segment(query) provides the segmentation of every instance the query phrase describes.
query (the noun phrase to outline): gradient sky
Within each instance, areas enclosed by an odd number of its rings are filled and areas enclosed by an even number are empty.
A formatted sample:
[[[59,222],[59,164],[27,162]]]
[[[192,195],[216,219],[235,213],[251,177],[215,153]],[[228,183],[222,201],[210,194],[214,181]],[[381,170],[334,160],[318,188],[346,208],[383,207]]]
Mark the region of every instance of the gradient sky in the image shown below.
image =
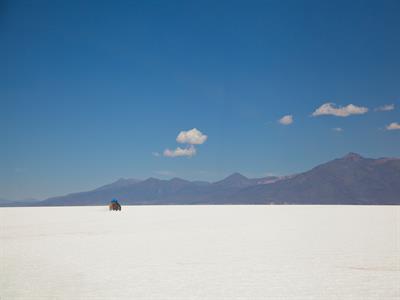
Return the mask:
[[[158,177],[162,178],[181,177],[189,179],[216,180],[236,171],[251,177],[300,172],[351,151],[370,157],[400,156],[400,130],[385,130],[391,122],[400,122],[400,1],[322,1],[148,1],[2,1],[0,5],[0,140],[0,197],[9,199],[40,198],[91,189],[123,177],[134,178]],[[194,145],[198,153],[191,157],[164,157],[163,150],[188,147],[175,141],[178,132],[196,128],[209,137],[202,145]],[[342,107],[351,104],[370,109],[367,113],[343,117],[330,115],[313,117],[312,113],[323,104],[330,102]],[[293,123],[285,126],[277,121],[285,115],[293,115]],[[379,107],[393,103],[396,109],[385,111],[374,111]]]

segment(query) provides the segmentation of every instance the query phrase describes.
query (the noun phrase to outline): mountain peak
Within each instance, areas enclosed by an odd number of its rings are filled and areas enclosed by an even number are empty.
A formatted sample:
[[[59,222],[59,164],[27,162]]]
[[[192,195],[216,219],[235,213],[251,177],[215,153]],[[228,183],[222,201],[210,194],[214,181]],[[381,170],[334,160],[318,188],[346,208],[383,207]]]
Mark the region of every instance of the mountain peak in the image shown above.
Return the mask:
[[[140,180],[132,178],[124,178],[122,177],[118,179],[114,182],[113,183],[113,184],[120,183],[136,183],[140,181]]]
[[[352,161],[356,161],[364,159],[364,157],[357,153],[351,152],[349,152],[349,153],[345,155],[342,159]]]
[[[246,180],[249,179],[245,176],[237,172],[234,173],[225,178],[225,180],[230,179],[244,179]]]
[[[220,185],[231,186],[235,186],[240,187],[249,185],[251,181],[250,179],[241,174],[236,172],[230,175],[224,179],[216,182],[214,184]]]
[[[191,183],[188,181],[178,177],[175,177],[171,179],[170,178],[169,182],[174,183]]]
[[[151,177],[147,178],[147,179],[142,182],[144,183],[157,183],[162,182],[162,180],[152,177]]]

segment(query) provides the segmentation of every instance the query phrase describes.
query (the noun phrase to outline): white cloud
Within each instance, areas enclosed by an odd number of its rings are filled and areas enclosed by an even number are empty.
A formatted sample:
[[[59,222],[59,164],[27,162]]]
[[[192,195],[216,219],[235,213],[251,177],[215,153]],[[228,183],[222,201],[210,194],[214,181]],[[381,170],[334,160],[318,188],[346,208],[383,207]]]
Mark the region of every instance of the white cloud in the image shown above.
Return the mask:
[[[393,104],[388,104],[375,108],[375,111],[390,111],[395,109],[395,105]]]
[[[197,151],[194,145],[198,145],[203,144],[207,140],[208,136],[204,134],[195,128],[189,130],[180,132],[175,140],[179,143],[186,144],[188,145],[184,148],[178,147],[174,150],[168,149],[163,150],[163,156],[170,157],[181,157],[185,156],[187,157],[191,157],[197,154]],[[155,152],[152,154],[159,157],[159,153]]]
[[[293,116],[291,115],[286,115],[284,116],[280,119],[278,121],[280,124],[285,125],[289,125],[293,123]]]
[[[386,130],[400,130],[400,123],[394,122],[392,122],[392,123],[387,126],[386,125]]]
[[[194,127],[193,129],[186,131],[181,131],[178,135],[176,139],[177,143],[182,143],[194,145],[202,144],[207,140],[208,136],[204,134]]]
[[[335,103],[325,103],[315,110],[312,114],[312,116],[331,115],[342,117],[347,117],[351,115],[364,114],[368,112],[368,108],[354,105],[350,104],[346,106],[340,107],[335,107]]]
[[[169,157],[180,157],[184,156],[191,157],[195,155],[197,151],[193,145],[190,146],[186,148],[177,147],[175,150],[165,149],[163,153],[164,156]]]
[[[331,130],[338,132],[342,132],[343,130],[343,129],[339,127],[336,127]]]

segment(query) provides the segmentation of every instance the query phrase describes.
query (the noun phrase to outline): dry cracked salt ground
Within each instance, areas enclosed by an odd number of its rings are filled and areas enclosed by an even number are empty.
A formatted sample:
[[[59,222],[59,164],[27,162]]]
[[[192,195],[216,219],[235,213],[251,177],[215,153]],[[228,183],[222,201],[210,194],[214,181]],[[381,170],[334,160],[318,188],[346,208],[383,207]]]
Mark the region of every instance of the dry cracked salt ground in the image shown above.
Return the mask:
[[[252,299],[400,299],[400,206],[371,207],[363,206],[132,206],[123,208],[123,212],[109,212],[106,207],[7,208],[0,208],[0,267],[0,300],[19,299],[186,299]]]

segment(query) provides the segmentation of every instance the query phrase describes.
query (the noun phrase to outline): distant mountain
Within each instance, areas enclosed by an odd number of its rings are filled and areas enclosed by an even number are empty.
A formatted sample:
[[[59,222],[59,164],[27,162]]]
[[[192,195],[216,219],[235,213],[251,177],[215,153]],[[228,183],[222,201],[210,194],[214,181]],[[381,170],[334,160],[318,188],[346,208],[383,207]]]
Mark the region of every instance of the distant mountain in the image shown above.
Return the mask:
[[[0,198],[0,207],[19,206],[29,206],[36,203],[40,202],[40,200],[32,198],[25,199],[21,200],[7,200],[3,198]]]
[[[220,181],[215,182],[214,184],[215,186],[230,187],[237,188],[241,188],[249,186],[256,184],[255,180],[254,179],[250,179],[246,177],[239,173],[235,173],[231,175]]]
[[[7,204],[12,203],[16,201],[5,200],[7,199],[1,198],[0,199],[0,206],[9,205]]]
[[[294,175],[278,177],[270,176],[263,178],[248,178],[238,173],[233,174],[222,180],[212,183],[201,181],[189,181],[179,178],[174,178],[170,180],[163,180],[151,178],[142,181],[134,179],[120,179],[114,182],[91,191],[71,194],[64,196],[50,198],[40,202],[27,205],[104,205],[113,198],[118,198],[122,204],[150,205],[167,204],[309,204],[400,204],[400,158],[381,158],[377,159],[365,158],[355,153],[350,153],[342,157],[318,166],[308,171]]]
[[[268,180],[277,179],[274,177],[268,177],[260,179],[250,179],[238,173],[235,173],[222,180],[214,183],[199,181],[189,181],[179,178],[175,178],[168,180],[162,180],[155,178],[149,178],[143,181],[135,180],[118,180],[112,184],[106,185],[91,191],[71,194],[64,196],[50,198],[43,201],[37,205],[96,205],[103,204],[113,198],[119,198],[123,204],[135,204],[139,205],[148,204],[221,204],[229,202],[229,199],[241,189],[249,186],[258,184],[258,180]]]
[[[309,171],[297,175],[291,178],[267,185],[261,185],[253,186],[240,190],[231,200],[236,203],[242,203],[245,201],[249,203],[279,203],[302,204],[400,204],[400,159],[396,158],[385,158],[375,159],[365,158],[358,154],[354,153],[350,153],[343,157],[318,166]]]

